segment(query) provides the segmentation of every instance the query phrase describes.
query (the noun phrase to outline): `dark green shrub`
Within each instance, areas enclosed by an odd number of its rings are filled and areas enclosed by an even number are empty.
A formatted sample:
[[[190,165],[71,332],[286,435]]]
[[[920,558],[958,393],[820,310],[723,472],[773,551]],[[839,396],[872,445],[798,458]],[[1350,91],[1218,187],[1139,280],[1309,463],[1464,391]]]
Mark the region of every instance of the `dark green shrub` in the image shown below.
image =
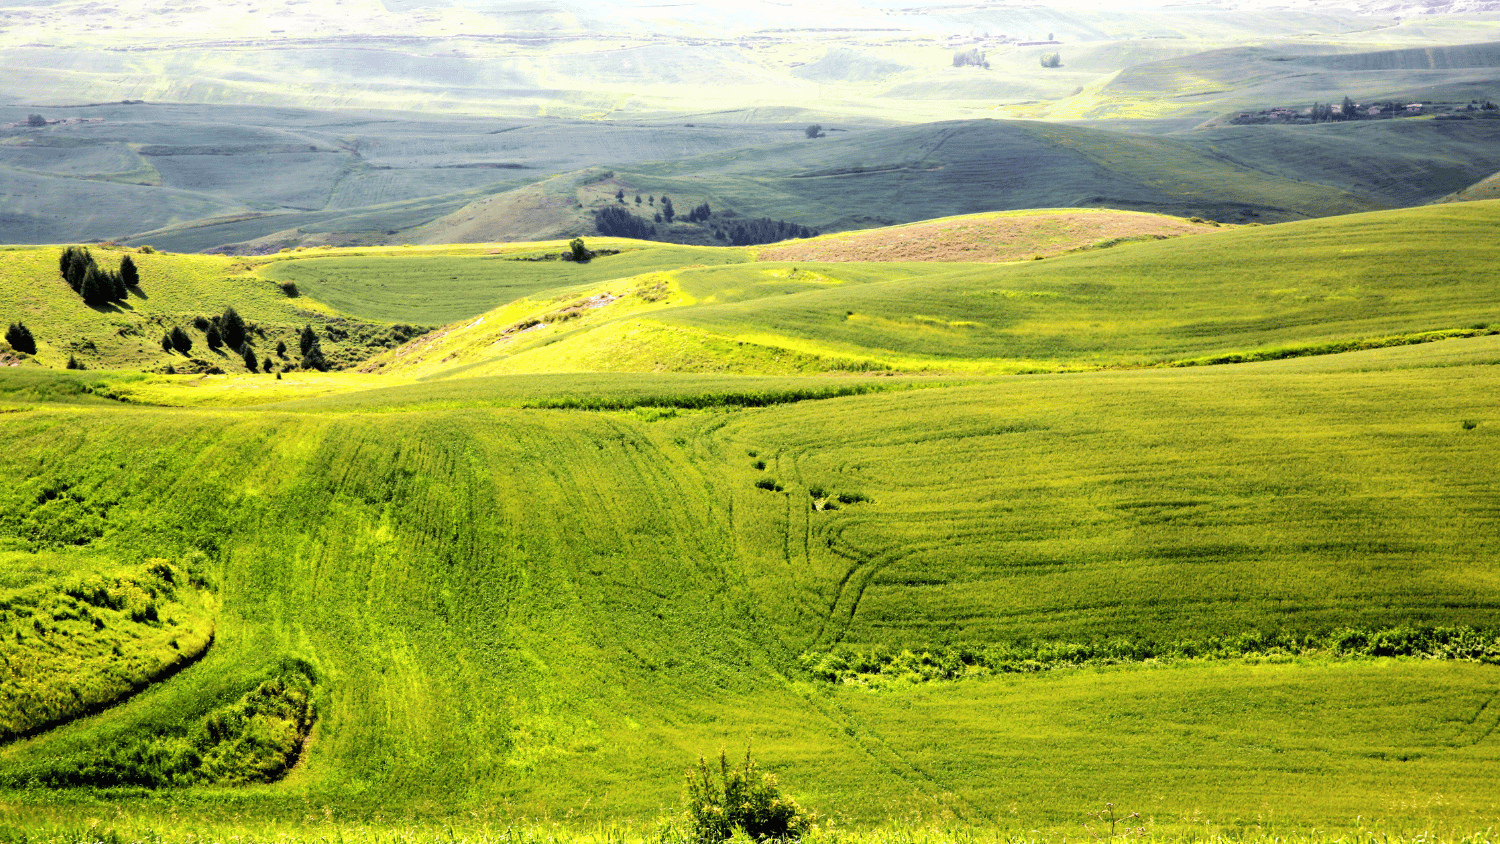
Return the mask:
[[[85,368],[83,364],[77,360],[74,355],[70,354],[69,358],[66,364],[66,369],[71,370],[82,370]]]
[[[224,343],[217,326],[211,324],[205,333],[205,341],[210,349],[215,350],[219,349]]]
[[[10,324],[5,336],[6,340],[14,350],[27,354],[36,354],[35,340],[30,330],[25,327],[23,323],[18,322]]]
[[[259,364],[256,356],[253,351],[249,346],[245,346],[243,350],[243,360],[247,369],[252,373],[257,371]]]
[[[741,766],[729,766],[725,753],[721,751],[717,778],[708,762],[700,756],[696,770],[689,770],[687,778],[687,819],[690,833],[700,841],[715,842],[730,839],[738,829],[757,840],[800,838],[811,826],[812,816],[791,799],[781,794],[775,776],[759,770],[748,749]]]
[[[569,253],[565,254],[563,258],[579,263],[585,263],[591,260],[595,256],[594,252],[587,249],[582,238],[574,238],[569,245]]]
[[[289,297],[296,297],[299,295],[299,291],[295,283],[290,281],[280,282],[279,286],[283,293]]]
[[[192,340],[184,330],[179,326],[175,326],[170,333],[170,338],[173,348],[180,353],[186,354],[192,349]]]
[[[845,504],[866,503],[872,500],[867,495],[857,492],[844,492],[837,495],[838,503]]]
[[[755,483],[756,487],[762,489],[775,492],[781,492],[783,487],[771,478],[760,478]]]
[[[162,336],[161,344],[163,351],[169,353],[173,351],[173,338],[171,332],[167,332]]]

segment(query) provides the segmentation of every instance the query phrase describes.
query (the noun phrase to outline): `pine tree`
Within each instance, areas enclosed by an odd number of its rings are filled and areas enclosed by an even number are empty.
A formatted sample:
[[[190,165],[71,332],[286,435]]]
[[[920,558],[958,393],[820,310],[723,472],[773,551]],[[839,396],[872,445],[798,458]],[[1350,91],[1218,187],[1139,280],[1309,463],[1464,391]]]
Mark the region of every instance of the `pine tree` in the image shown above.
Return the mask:
[[[616,197],[618,202],[622,204],[625,202],[625,195],[623,189],[617,191]]]
[[[275,350],[277,356],[283,358],[287,357],[286,356],[287,347],[284,341],[278,341]]]
[[[66,369],[73,370],[82,370],[85,368],[83,364],[77,360],[74,355],[70,354],[69,358],[66,364]]]
[[[127,286],[133,288],[139,288],[139,275],[138,270],[130,255],[126,255],[122,258],[119,272],[121,277]]]
[[[94,259],[89,251],[85,247],[70,246],[65,249],[60,258],[60,271],[64,279],[75,292],[81,294],[90,269],[96,267]]]
[[[171,353],[174,347],[173,342],[173,338],[171,332],[168,332],[163,335],[161,343],[164,352]]]
[[[95,265],[89,264],[79,290],[85,304],[92,306],[102,306],[113,299],[115,292],[114,285],[107,275]]]
[[[219,321],[221,335],[225,343],[229,348],[238,350],[245,344],[246,336],[246,328],[242,319],[233,308],[228,307]]]
[[[319,345],[315,343],[303,357],[301,365],[303,369],[314,369],[320,371],[325,371],[329,368],[326,360]]]
[[[258,370],[258,361],[253,351],[249,346],[245,346],[243,350],[243,360],[246,367],[252,374]]]
[[[661,212],[663,217],[667,223],[671,223],[675,215],[675,212],[670,198],[664,195],[661,199]]]
[[[35,340],[30,330],[25,327],[23,323],[18,322],[10,324],[5,336],[6,340],[14,350],[27,354],[36,354]]]
[[[128,301],[128,287],[125,282],[122,274],[114,271],[106,272],[106,276],[112,291],[112,300],[120,302],[124,302]]]
[[[174,326],[170,334],[170,337],[173,348],[185,355],[192,349],[192,341],[189,335],[179,326]]]
[[[316,335],[309,324],[304,326],[299,335],[299,351],[305,357],[311,349],[318,346],[319,342]]]
[[[205,333],[205,342],[211,350],[218,350],[223,344],[223,339],[217,325],[210,325],[208,329]]]

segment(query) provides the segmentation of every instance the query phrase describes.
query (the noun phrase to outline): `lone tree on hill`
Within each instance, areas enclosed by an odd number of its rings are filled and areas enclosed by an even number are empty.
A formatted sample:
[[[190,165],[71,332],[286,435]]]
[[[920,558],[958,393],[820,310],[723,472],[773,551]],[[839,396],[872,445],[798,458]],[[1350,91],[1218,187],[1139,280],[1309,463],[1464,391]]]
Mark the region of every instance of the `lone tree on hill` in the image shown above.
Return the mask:
[[[126,255],[122,258],[119,272],[122,279],[127,287],[139,288],[139,274],[136,266],[131,256]]]
[[[71,352],[69,358],[66,364],[66,369],[71,370],[81,370],[85,369],[84,365],[76,359],[76,358]]]
[[[625,201],[625,195],[623,189],[617,190],[616,198],[618,202],[623,204]]]
[[[284,341],[278,341],[275,350],[276,355],[285,359],[286,355],[287,347]]]
[[[29,114],[27,121],[28,126],[33,127],[43,127],[47,125],[47,121],[43,115],[39,114]]]
[[[808,139],[815,139],[823,136],[823,127],[818,124],[813,124],[806,127],[805,134]]]
[[[299,351],[305,357],[311,349],[319,346],[319,340],[309,324],[306,324],[299,334]]]
[[[1061,58],[1058,52],[1044,54],[1040,60],[1040,65],[1045,68],[1056,68],[1061,66]]]
[[[219,320],[220,334],[225,343],[229,348],[238,350],[246,343],[246,324],[233,308],[229,306]]]
[[[29,329],[25,327],[23,323],[18,322],[10,324],[6,333],[5,338],[12,348],[19,352],[35,355],[36,351],[35,339]]]

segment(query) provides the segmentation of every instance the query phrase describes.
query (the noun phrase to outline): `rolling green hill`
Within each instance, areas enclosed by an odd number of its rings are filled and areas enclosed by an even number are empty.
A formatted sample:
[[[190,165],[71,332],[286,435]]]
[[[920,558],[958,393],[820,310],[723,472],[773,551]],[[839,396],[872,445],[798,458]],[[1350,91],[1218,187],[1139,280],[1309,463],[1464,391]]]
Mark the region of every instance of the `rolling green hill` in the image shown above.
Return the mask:
[[[561,371],[733,371],[769,374],[880,369],[939,372],[1051,371],[1294,355],[1484,331],[1497,320],[1497,292],[1486,269],[1498,258],[1487,234],[1500,210],[1496,203],[1466,203],[1226,231],[1209,236],[1142,243],[1011,265],[792,261],[675,269],[571,291],[570,298],[523,300],[374,360],[385,371],[429,375]]]
[[[70,307],[53,247],[0,251],[36,326],[94,337],[233,304],[273,333],[311,319],[352,364],[359,330],[459,313],[461,318],[346,372],[194,376],[6,367],[0,381],[0,658],[45,679],[44,707],[0,708],[28,736],[0,742],[0,821],[28,834],[54,823],[120,825],[179,838],[242,824],[241,837],[415,836],[478,827],[677,841],[684,770],[697,756],[749,746],[794,797],[854,837],[892,818],[909,824],[888,841],[928,840],[925,825],[1060,841],[1108,802],[1167,837],[1316,835],[1377,827],[1383,835],[1458,838],[1497,824],[1497,538],[1500,519],[1491,499],[1496,376],[1495,202],[1472,202],[1228,230],[1013,263],[752,261],[756,250],[591,240],[621,252],[588,262],[534,261],[562,244],[309,250],[256,259],[139,254],[146,296],[117,313]],[[125,370],[156,368],[129,333],[97,354]],[[934,237],[1007,218],[933,222]],[[307,288],[288,298],[268,275]]]

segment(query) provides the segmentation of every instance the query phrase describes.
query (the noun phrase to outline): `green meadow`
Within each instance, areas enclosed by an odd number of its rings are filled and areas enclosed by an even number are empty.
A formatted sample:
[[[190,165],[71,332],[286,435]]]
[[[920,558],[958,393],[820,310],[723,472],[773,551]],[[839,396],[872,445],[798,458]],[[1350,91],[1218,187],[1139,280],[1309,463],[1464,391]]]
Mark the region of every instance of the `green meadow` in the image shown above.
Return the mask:
[[[10,291],[43,348],[0,371],[0,654],[7,668],[0,749],[0,836],[10,840],[685,840],[684,773],[700,756],[751,751],[788,794],[821,817],[811,841],[943,842],[1117,837],[1094,815],[1112,804],[1131,830],[1172,841],[1484,840],[1500,821],[1496,535],[1492,471],[1497,425],[1493,203],[1479,202],[1193,234],[1006,264],[758,262],[754,250],[589,241],[619,251],[584,264],[540,259],[564,244],[311,250],[254,258],[139,254],[145,295],[114,311],[86,308],[56,275],[56,247],[0,251]],[[290,358],[274,373],[165,374],[154,326],[233,306],[273,339],[311,322],[347,371],[310,372]],[[442,326],[388,349],[382,333],[401,323]],[[143,326],[138,348],[105,344],[125,324]],[[85,372],[57,371],[65,349],[87,357]]]

